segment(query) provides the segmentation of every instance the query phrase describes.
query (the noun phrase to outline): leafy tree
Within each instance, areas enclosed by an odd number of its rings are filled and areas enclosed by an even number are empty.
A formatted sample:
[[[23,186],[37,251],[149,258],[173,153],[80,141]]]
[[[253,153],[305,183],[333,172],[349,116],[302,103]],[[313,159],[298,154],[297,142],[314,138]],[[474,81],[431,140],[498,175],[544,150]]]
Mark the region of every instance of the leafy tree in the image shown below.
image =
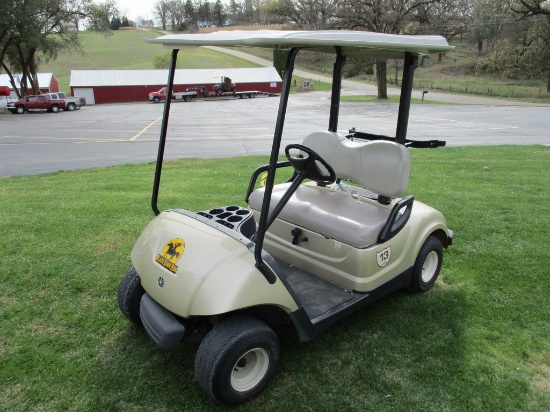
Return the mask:
[[[119,30],[122,24],[121,19],[118,17],[113,17],[110,22],[110,29],[113,30]]]
[[[174,30],[181,26],[184,21],[185,13],[183,0],[169,0],[169,18],[171,22],[171,29]]]
[[[511,10],[525,18],[533,16],[542,15],[550,15],[550,0],[508,0]]]
[[[479,55],[483,50],[483,46],[484,42],[488,42],[492,47],[500,37],[501,38],[507,26],[513,23],[514,20],[509,8],[506,4],[500,1],[490,0],[476,0],[475,3],[470,29],[469,38],[477,44]]]
[[[160,0],[155,3],[153,11],[154,16],[160,20],[162,26],[162,30],[167,30],[167,25],[168,17],[170,10],[170,4],[169,0]]]
[[[213,21],[216,25],[218,27],[223,27],[225,22],[225,17],[223,5],[222,6],[221,0],[216,0],[216,2],[213,7],[212,15],[213,17]]]
[[[338,6],[341,1],[335,0],[278,0],[270,6],[270,12],[289,21],[294,22],[299,29],[316,30],[329,29],[335,18]]]
[[[337,27],[355,30],[362,30],[386,33],[400,34],[404,32],[413,22],[418,21],[418,17],[423,8],[438,2],[440,0],[396,0],[392,1],[378,0],[343,0],[337,11],[338,20],[336,23]],[[384,60],[376,60],[376,74],[379,99],[387,99],[387,62]]]
[[[492,52],[487,56],[476,63],[476,72],[481,73],[496,73],[511,78],[531,78],[547,80],[547,93],[550,93],[550,18],[535,18],[539,15],[550,15],[550,11],[545,10],[545,2],[521,0],[510,5],[511,9],[519,19],[513,26],[508,27],[506,34],[496,43]]]
[[[284,78],[285,70],[286,66],[286,62],[290,53],[290,51],[289,50],[281,49],[273,49],[273,65],[281,77],[282,78]]]
[[[0,3],[0,62],[6,73],[10,76],[11,82],[19,97],[22,97],[17,89],[21,87],[23,95],[27,95],[27,84],[31,89],[33,93],[39,93],[39,86],[37,80],[37,74],[40,63],[55,59],[60,51],[67,49],[80,47],[78,32],[74,30],[75,23],[86,18],[94,28],[108,31],[110,19],[115,13],[114,2],[110,0],[104,3],[94,3],[90,0],[21,0],[17,2],[4,1]],[[22,72],[21,82],[17,85],[12,73],[16,71]]]

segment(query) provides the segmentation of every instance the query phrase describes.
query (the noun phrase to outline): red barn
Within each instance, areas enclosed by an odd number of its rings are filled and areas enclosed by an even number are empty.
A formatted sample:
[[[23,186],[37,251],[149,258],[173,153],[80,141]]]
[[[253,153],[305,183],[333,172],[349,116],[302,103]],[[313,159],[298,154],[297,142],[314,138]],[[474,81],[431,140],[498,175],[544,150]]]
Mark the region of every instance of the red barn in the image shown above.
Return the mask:
[[[166,85],[168,77],[168,70],[72,70],[70,82],[72,96],[81,96],[86,98],[88,104],[140,101],[147,101],[149,93],[158,90]],[[263,67],[259,68],[234,68],[212,69],[187,69],[175,70],[174,92],[184,91],[188,88],[213,85],[221,82],[221,76],[230,77],[237,85],[238,91],[258,91],[272,93],[281,93],[282,81],[276,70],[272,67]]]
[[[58,81],[55,76],[51,73],[38,73],[37,76],[39,87],[41,93],[52,93],[59,92],[59,85]],[[7,74],[0,74],[0,86],[6,86],[10,88],[12,100],[17,98],[9,77]],[[22,76],[19,72],[13,75],[13,76],[17,83]],[[33,94],[30,90],[28,94]]]

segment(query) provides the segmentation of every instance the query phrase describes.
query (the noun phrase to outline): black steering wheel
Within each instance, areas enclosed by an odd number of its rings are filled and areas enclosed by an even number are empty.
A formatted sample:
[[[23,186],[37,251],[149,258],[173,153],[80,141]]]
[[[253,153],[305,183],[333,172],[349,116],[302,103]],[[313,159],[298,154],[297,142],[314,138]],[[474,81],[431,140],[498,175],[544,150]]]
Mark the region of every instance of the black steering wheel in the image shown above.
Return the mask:
[[[323,184],[332,184],[336,179],[336,174],[334,170],[321,156],[311,149],[305,146],[298,144],[291,144],[285,147],[285,155],[297,174],[301,175],[304,178]],[[292,156],[290,152],[293,149],[299,150],[307,155],[303,157]]]

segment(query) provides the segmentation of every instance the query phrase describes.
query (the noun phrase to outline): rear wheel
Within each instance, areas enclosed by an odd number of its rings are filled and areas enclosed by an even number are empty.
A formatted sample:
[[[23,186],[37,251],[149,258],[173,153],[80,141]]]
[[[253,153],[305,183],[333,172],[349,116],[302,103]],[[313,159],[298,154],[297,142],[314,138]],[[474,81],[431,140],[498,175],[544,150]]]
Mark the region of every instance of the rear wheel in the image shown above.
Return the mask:
[[[183,100],[186,102],[191,102],[193,97],[191,95],[187,95],[183,97]]]
[[[432,288],[439,274],[443,259],[443,247],[441,241],[437,238],[430,235],[424,243],[419,252],[413,268],[413,272],[409,288],[412,292],[423,292]]]
[[[245,316],[236,316],[220,322],[209,332],[199,347],[195,360],[195,374],[198,381],[205,393],[218,402],[225,404],[237,404],[247,401],[260,393],[266,386],[274,374],[278,362],[280,349],[278,338],[272,330],[264,323],[254,318]]]
[[[76,104],[71,102],[72,103],[68,103],[67,108],[68,111],[72,111],[76,110]]]
[[[117,293],[117,299],[119,307],[125,317],[137,325],[141,325],[142,324],[140,316],[140,306],[141,298],[145,292],[145,291],[141,285],[141,281],[134,267],[131,267],[126,273],[120,282]]]
[[[52,105],[50,110],[54,113],[58,113],[60,109],[61,108],[57,105],[56,104]]]

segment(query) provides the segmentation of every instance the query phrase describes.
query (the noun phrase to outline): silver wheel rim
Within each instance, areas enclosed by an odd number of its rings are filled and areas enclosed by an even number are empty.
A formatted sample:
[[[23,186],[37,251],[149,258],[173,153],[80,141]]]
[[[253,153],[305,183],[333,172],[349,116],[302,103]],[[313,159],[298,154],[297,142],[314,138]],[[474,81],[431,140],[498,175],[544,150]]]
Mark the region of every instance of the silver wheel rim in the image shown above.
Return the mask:
[[[427,283],[432,280],[436,272],[438,265],[439,261],[439,257],[436,251],[432,251],[427,255],[422,267],[422,271],[421,276],[423,282]]]
[[[231,385],[235,391],[240,392],[249,391],[259,384],[266,374],[268,369],[270,360],[267,351],[261,348],[256,348],[247,352],[235,363],[231,375]]]

